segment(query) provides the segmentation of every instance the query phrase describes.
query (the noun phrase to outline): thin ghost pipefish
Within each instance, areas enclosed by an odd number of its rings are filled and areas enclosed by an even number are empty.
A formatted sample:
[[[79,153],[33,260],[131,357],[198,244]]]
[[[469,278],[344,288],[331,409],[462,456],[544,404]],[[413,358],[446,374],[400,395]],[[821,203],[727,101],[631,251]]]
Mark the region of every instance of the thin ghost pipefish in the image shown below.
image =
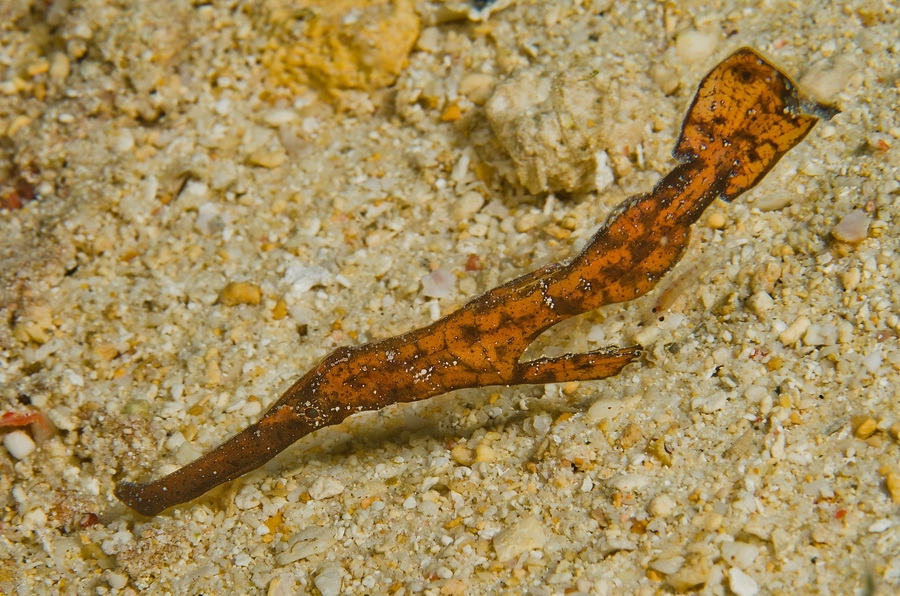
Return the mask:
[[[582,251],[568,262],[548,265],[487,292],[429,326],[368,344],[336,349],[291,386],[257,422],[193,462],[160,479],[147,483],[119,482],[114,494],[135,511],[150,516],[195,498],[264,464],[303,436],[323,427],[337,424],[354,413],[427,398],[458,389],[499,385],[537,384],[600,379],[615,375],[640,355],[641,347],[613,348],[520,362],[527,347],[544,331],[562,321],[609,304],[629,301],[648,293],[681,258],[688,244],[691,226],[717,197],[729,202],[758,183],[780,158],[806,136],[819,118],[829,119],[838,111],[802,97],[790,78],[749,48],[733,54],[704,77],[686,115],[673,154],[679,164],[655,185],[652,192],[631,197],[616,208]]]

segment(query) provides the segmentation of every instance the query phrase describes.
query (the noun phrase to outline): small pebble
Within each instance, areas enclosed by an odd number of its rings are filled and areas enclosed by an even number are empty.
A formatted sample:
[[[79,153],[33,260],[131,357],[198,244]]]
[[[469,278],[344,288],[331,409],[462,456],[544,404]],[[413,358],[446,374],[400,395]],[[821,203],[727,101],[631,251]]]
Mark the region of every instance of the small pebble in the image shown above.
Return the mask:
[[[135,141],[132,132],[126,128],[122,128],[111,137],[112,141],[112,149],[119,153],[126,153],[131,151],[135,145]]]
[[[650,484],[650,478],[639,474],[622,474],[609,481],[610,488],[624,492],[633,492],[641,490]]]
[[[510,527],[500,532],[493,537],[492,541],[498,560],[502,562],[518,558],[523,552],[542,548],[548,539],[546,530],[539,520],[531,515],[523,518]]]
[[[64,83],[70,73],[71,65],[69,57],[64,52],[56,52],[51,57],[49,72],[51,79],[58,84]]]
[[[877,422],[872,417],[865,415],[861,415],[859,416],[854,416],[851,421],[854,436],[859,439],[867,439],[875,433],[877,429]]]
[[[824,525],[818,525],[810,532],[810,541],[814,544],[829,544],[832,540],[832,532]]]
[[[774,305],[774,300],[766,291],[761,291],[754,294],[748,299],[747,304],[748,308],[756,315],[760,315],[772,309]]]
[[[811,324],[803,336],[803,343],[807,346],[817,346],[834,345],[837,340],[837,327],[833,325],[821,324]]]
[[[790,346],[796,344],[807,330],[811,323],[810,319],[805,316],[800,316],[786,329],[779,334],[778,339],[785,345]]]
[[[749,568],[754,562],[759,553],[759,547],[749,543],[740,541],[724,542],[721,548],[721,553],[722,557],[730,566],[745,569]]]
[[[127,584],[127,575],[120,573],[108,572],[107,577],[107,582],[110,588],[118,590],[123,589]]]
[[[885,480],[886,487],[893,503],[896,504],[900,504],[900,474],[895,472],[891,472],[886,475]]]
[[[684,62],[689,64],[703,61],[710,57],[715,50],[718,43],[719,34],[716,32],[701,32],[690,29],[679,33],[675,41],[676,52],[679,58]]]
[[[293,122],[297,119],[297,114],[294,110],[281,108],[276,108],[264,112],[261,117],[262,121],[269,126],[276,127]]]
[[[422,30],[416,43],[416,49],[433,54],[439,52],[441,48],[441,31],[438,27],[427,27]]]
[[[675,92],[679,85],[680,81],[675,71],[667,65],[662,63],[657,63],[652,66],[649,72],[650,76],[660,89],[666,95],[670,95]]]
[[[900,441],[900,421],[896,421],[891,424],[888,430],[889,435],[895,440]]]
[[[282,149],[271,149],[261,148],[250,154],[246,159],[249,164],[267,168],[275,168],[283,164],[287,158],[286,152]]]
[[[341,593],[344,570],[339,566],[335,565],[327,567],[318,574],[314,580],[314,584],[322,596],[337,596]]]
[[[325,527],[313,525],[308,525],[292,534],[287,548],[275,556],[276,563],[280,566],[285,566],[318,554],[325,552],[333,546],[336,541],[337,530],[332,527]]]
[[[591,423],[595,424],[616,417],[624,406],[622,400],[611,398],[602,398],[593,403],[586,413],[586,419]]]
[[[462,444],[457,444],[451,449],[450,454],[452,460],[458,464],[464,466],[470,466],[475,463],[475,452],[471,449]]]
[[[852,291],[856,289],[861,280],[861,272],[857,267],[853,267],[842,273],[841,278],[842,285],[845,291]]]
[[[471,100],[475,105],[482,105],[488,100],[496,83],[495,78],[491,75],[480,73],[469,73],[462,78],[459,83],[458,90],[459,94],[464,96]]]
[[[29,435],[23,431],[19,430],[15,430],[6,434],[3,438],[3,443],[6,448],[12,457],[19,460],[23,459],[32,453],[36,447],[35,443]]]
[[[226,306],[233,306],[245,304],[254,305],[260,304],[262,297],[262,293],[260,287],[250,282],[229,282],[221,292],[218,298],[218,302]]]
[[[632,423],[626,426],[623,430],[619,438],[619,445],[624,449],[629,449],[635,445],[641,438],[642,431],[640,425]]]
[[[667,581],[676,591],[684,591],[704,584],[709,580],[711,573],[711,565],[705,557],[699,556],[690,561],[675,573],[667,577]]]
[[[755,580],[739,568],[733,568],[729,570],[729,586],[732,592],[737,596],[755,596],[759,591],[759,586]]]
[[[283,299],[279,299],[274,306],[272,310],[272,316],[274,320],[280,320],[286,317],[288,313],[287,303]]]
[[[50,67],[49,62],[45,59],[40,59],[27,67],[26,71],[30,77],[35,77],[45,73],[49,71]]]
[[[528,212],[519,217],[515,224],[516,231],[520,233],[527,233],[536,227],[540,220],[540,214],[532,212]]]
[[[488,444],[481,443],[476,447],[475,454],[475,461],[483,463],[491,463],[497,460],[496,451]]]
[[[317,478],[309,490],[310,497],[314,500],[320,500],[339,495],[344,491],[344,486],[336,479],[329,476]]]
[[[650,562],[649,567],[665,575],[670,575],[677,572],[683,565],[685,561],[685,557],[678,555],[654,560]]]
[[[47,522],[47,518],[46,513],[39,507],[29,511],[23,515],[22,519],[23,521],[23,525],[27,528],[35,528],[44,527]]]
[[[691,524],[696,527],[709,531],[717,531],[722,525],[724,518],[721,514],[711,511],[708,511],[699,513],[691,519]]]
[[[422,277],[422,294],[427,297],[432,298],[442,298],[450,296],[453,292],[456,286],[456,277],[444,268],[438,268]]]
[[[459,222],[469,221],[484,205],[485,201],[481,193],[474,191],[468,191],[461,196],[454,204],[452,208],[454,218]]]
[[[785,191],[776,191],[760,195],[751,205],[763,212],[778,211],[791,204],[798,194]]]
[[[867,529],[871,533],[882,533],[889,529],[893,524],[892,520],[886,519],[880,519],[871,524]]]
[[[184,441],[175,452],[175,462],[180,466],[184,466],[190,463],[202,455],[204,455],[202,451],[189,441]]]
[[[596,152],[594,155],[596,163],[596,168],[594,178],[594,183],[597,191],[600,192],[610,187],[616,180],[614,171],[611,164],[611,160],[607,152],[602,150]]]
[[[831,232],[835,239],[851,244],[856,244],[863,241],[867,238],[870,224],[870,219],[868,214],[864,211],[860,209],[855,209],[845,215],[837,225],[833,228]]]
[[[707,220],[707,224],[709,228],[714,229],[724,229],[726,222],[726,217],[721,213],[717,212],[713,212],[708,216]]]
[[[297,593],[294,579],[292,574],[285,574],[275,576],[268,584],[266,592],[266,596],[292,596]]]

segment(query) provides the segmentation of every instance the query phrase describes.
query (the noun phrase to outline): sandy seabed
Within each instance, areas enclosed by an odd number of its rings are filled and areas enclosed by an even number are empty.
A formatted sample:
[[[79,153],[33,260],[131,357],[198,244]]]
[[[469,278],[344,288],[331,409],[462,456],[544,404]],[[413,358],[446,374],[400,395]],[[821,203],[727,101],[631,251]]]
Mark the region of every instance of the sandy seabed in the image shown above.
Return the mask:
[[[253,4],[230,2],[6,2],[0,8],[0,194],[9,210],[0,213],[0,411],[45,413],[55,431],[6,427],[0,466],[0,593],[535,594],[890,594],[900,591],[900,258],[900,214],[900,9],[891,2],[515,2],[483,19],[433,20],[441,2],[418,3],[420,35],[395,83],[383,90],[316,92],[272,74],[279,41]],[[612,380],[558,385],[467,390],[363,415],[305,438],[261,469],[157,518],[141,518],[113,497],[115,481],[151,479],[181,466],[254,421],[290,383],[336,347],[387,337],[430,322],[497,284],[575,253],[620,200],[648,189],[674,165],[670,153],[695,86],[710,68],[742,45],[758,49],[841,114],[818,127],[755,188],[732,204],[716,203],[696,228],[690,253],[655,293],[632,303],[609,306],[556,329],[535,348],[549,355],[640,342],[646,355]],[[509,158],[517,130],[487,118],[486,102],[505,82],[558,81],[550,110],[568,115],[592,150],[589,177],[531,176]],[[584,167],[563,147],[558,171]],[[231,282],[244,283],[233,300],[221,296]]]

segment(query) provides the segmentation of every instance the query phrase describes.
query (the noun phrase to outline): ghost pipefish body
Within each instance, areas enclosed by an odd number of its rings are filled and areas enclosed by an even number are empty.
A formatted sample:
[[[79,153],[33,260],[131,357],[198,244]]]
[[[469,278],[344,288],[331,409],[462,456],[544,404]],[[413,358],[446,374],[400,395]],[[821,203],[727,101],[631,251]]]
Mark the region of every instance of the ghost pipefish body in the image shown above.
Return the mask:
[[[615,375],[640,355],[641,347],[613,348],[519,362],[527,347],[544,331],[563,320],[609,304],[632,300],[647,293],[680,260],[688,243],[691,226],[718,196],[729,202],[758,183],[786,152],[802,140],[820,118],[829,119],[838,111],[803,97],[789,78],[751,49],[741,48],[704,77],[686,115],[673,155],[680,163],[648,193],[631,197],[616,208],[582,251],[568,262],[548,265],[489,291],[427,327],[364,345],[336,349],[291,386],[259,421],[193,462],[156,481],[145,483],[119,482],[115,492],[119,499],[141,514],[150,516],[198,497],[213,488],[257,468],[302,437],[322,427],[337,424],[354,413],[382,408],[392,404],[420,400],[461,388],[603,379]]]

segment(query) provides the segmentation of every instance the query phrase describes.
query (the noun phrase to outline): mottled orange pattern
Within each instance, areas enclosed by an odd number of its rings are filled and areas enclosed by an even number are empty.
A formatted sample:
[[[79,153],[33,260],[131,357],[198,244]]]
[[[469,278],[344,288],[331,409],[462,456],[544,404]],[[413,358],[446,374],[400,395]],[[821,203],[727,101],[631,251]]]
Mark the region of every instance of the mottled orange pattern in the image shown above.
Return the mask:
[[[311,431],[340,422],[353,413],[426,398],[460,388],[598,379],[615,375],[640,355],[641,347],[614,348],[520,362],[523,352],[543,331],[561,321],[608,304],[632,300],[648,292],[680,260],[687,245],[691,226],[717,196],[730,201],[759,182],[783,155],[803,139],[819,118],[830,118],[837,111],[803,98],[789,78],[751,49],[740,49],[706,75],[686,116],[674,154],[681,163],[658,183],[651,193],[633,196],[617,208],[580,254],[567,263],[549,265],[488,292],[430,326],[366,345],[338,348],[293,384],[259,421],[210,452],[160,480],[144,484],[120,482],[115,490],[118,497],[137,512],[152,516],[169,507],[192,500],[219,485],[255,469]]]

